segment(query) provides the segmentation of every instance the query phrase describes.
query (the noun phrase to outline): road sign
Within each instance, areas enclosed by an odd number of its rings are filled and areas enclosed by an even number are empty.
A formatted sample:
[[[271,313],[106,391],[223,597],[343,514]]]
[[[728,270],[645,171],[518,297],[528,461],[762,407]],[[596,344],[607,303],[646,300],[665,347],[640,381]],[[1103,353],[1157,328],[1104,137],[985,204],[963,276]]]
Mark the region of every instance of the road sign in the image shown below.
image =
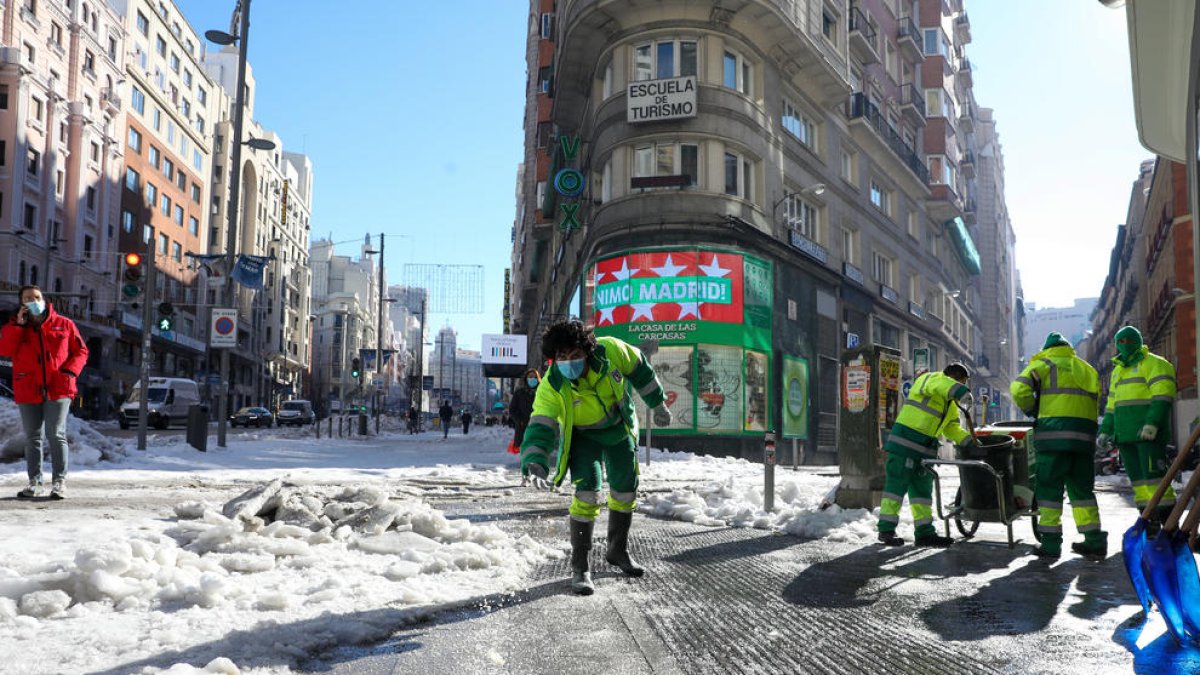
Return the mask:
[[[219,374],[210,374],[207,378],[208,385],[213,386],[220,386],[221,378]]]
[[[990,392],[989,386],[984,385],[979,387],[979,392],[978,394],[980,398],[988,397]]]
[[[855,348],[859,346],[859,336],[854,333],[847,333],[846,340],[846,344],[847,348],[851,349]]]
[[[371,384],[375,387],[384,387],[384,378],[380,375],[373,376]]]
[[[210,346],[215,347],[237,347],[237,311],[233,309],[221,309],[213,308],[212,313],[212,320],[210,334]]]
[[[912,387],[912,382],[907,380],[903,382],[901,389],[903,397],[907,398]]]
[[[432,375],[427,375],[422,377],[422,389],[428,391],[433,390],[434,378]]]

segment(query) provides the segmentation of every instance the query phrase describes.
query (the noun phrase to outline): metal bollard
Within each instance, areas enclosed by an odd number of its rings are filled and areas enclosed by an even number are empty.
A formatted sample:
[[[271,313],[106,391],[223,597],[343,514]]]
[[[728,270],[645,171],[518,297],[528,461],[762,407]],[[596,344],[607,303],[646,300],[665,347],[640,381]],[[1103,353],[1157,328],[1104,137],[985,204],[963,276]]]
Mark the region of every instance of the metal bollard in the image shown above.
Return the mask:
[[[776,460],[775,434],[771,432],[766,432],[764,439],[764,477],[765,481],[764,492],[764,510],[768,512],[773,511],[774,507],[775,470]]]

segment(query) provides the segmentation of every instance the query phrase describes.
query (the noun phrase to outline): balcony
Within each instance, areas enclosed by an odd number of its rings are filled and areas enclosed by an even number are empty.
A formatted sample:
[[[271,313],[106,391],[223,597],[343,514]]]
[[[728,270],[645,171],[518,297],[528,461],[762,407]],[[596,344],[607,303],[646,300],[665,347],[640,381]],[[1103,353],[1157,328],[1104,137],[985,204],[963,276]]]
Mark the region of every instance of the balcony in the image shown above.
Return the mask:
[[[956,41],[963,45],[971,42],[971,37],[970,24],[968,15],[964,13],[954,19],[954,28]]]
[[[960,63],[957,74],[960,84],[965,88],[969,88],[973,87],[972,67],[969,59],[963,57]]]
[[[918,63],[922,61],[924,56],[922,44],[923,36],[910,16],[899,19],[898,34],[898,45],[904,58],[913,63]]]
[[[101,90],[100,100],[105,107],[106,111],[112,114],[116,114],[120,112],[122,105],[121,97],[116,91],[108,87],[106,87]]]
[[[860,120],[870,127],[898,158],[920,181],[924,185],[929,185],[930,176],[928,168],[918,154],[904,142],[899,133],[887,123],[877,107],[869,101],[863,93],[855,93],[849,98],[848,117],[851,121]]]
[[[957,128],[964,133],[972,133],[976,130],[974,124],[976,117],[976,112],[973,104],[968,102],[962,106],[957,119]]]
[[[926,122],[926,108],[924,98],[922,94],[912,83],[901,86],[900,93],[900,111],[914,126],[925,126]]]
[[[977,223],[977,200],[973,197],[966,197],[962,203],[964,224],[973,225]]]
[[[930,218],[937,222],[944,222],[963,217],[963,204],[961,199],[949,185],[940,184],[931,186],[931,195],[927,203],[927,212]]]
[[[975,157],[973,152],[967,150],[963,155],[960,161],[959,167],[961,175],[965,178],[975,178],[976,176]]]
[[[877,31],[868,21],[866,16],[859,7],[855,7],[850,10],[848,27],[849,31],[849,46],[851,51],[860,61],[864,65],[879,63],[880,59],[877,38]]]

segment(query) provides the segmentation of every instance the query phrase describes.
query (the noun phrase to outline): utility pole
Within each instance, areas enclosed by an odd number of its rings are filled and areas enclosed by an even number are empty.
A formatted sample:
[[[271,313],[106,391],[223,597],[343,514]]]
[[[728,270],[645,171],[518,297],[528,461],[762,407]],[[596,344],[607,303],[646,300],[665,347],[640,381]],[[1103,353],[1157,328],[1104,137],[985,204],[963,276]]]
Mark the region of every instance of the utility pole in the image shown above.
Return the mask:
[[[147,446],[148,400],[150,364],[153,357],[152,350],[152,335],[153,307],[152,299],[155,295],[156,275],[156,242],[153,237],[148,241],[147,250],[145,288],[143,294],[142,345],[139,375],[141,388],[139,403],[137,448],[145,451]]]
[[[381,232],[379,236],[380,241],[378,279],[378,303],[376,359],[376,382],[382,381],[383,363],[383,344],[384,309],[385,301],[384,294],[385,290],[384,271],[384,255],[385,235]],[[380,421],[379,396],[378,387],[374,388],[373,403],[375,410],[375,417],[376,433],[378,434]]]

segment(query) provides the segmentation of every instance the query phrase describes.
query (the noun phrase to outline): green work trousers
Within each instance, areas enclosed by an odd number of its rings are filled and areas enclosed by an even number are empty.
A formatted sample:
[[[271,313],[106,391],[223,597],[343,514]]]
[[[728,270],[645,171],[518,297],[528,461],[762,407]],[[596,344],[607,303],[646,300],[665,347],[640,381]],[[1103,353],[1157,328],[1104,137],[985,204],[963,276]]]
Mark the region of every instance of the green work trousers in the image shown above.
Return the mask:
[[[1063,497],[1064,487],[1071,503],[1073,522],[1088,544],[1104,544],[1108,537],[1101,529],[1099,510],[1094,491],[1094,460],[1090,453],[1041,451],[1038,456],[1036,468],[1036,496],[1039,513],[1038,529],[1041,534],[1042,549],[1053,552],[1060,552],[1063,539],[1062,533]]]
[[[899,515],[904,497],[907,494],[915,527],[915,537],[936,535],[936,531],[932,523],[932,500],[933,478],[932,470],[923,466],[920,459],[888,453],[885,468],[886,474],[878,524],[878,532],[895,532],[899,521]]]
[[[1138,442],[1134,443],[1123,443],[1118,446],[1121,459],[1134,491],[1135,504],[1139,510],[1143,509],[1152,497],[1168,466],[1164,445],[1153,442]],[[1176,497],[1174,489],[1169,486],[1159,504],[1160,507],[1169,507],[1175,505]]]
[[[608,507],[614,511],[631,512],[636,509],[636,493],[639,482],[639,469],[634,438],[621,426],[594,432],[575,432],[568,462],[571,479],[575,492],[569,511],[574,520],[594,521],[601,511],[601,492],[606,474],[609,486]]]

